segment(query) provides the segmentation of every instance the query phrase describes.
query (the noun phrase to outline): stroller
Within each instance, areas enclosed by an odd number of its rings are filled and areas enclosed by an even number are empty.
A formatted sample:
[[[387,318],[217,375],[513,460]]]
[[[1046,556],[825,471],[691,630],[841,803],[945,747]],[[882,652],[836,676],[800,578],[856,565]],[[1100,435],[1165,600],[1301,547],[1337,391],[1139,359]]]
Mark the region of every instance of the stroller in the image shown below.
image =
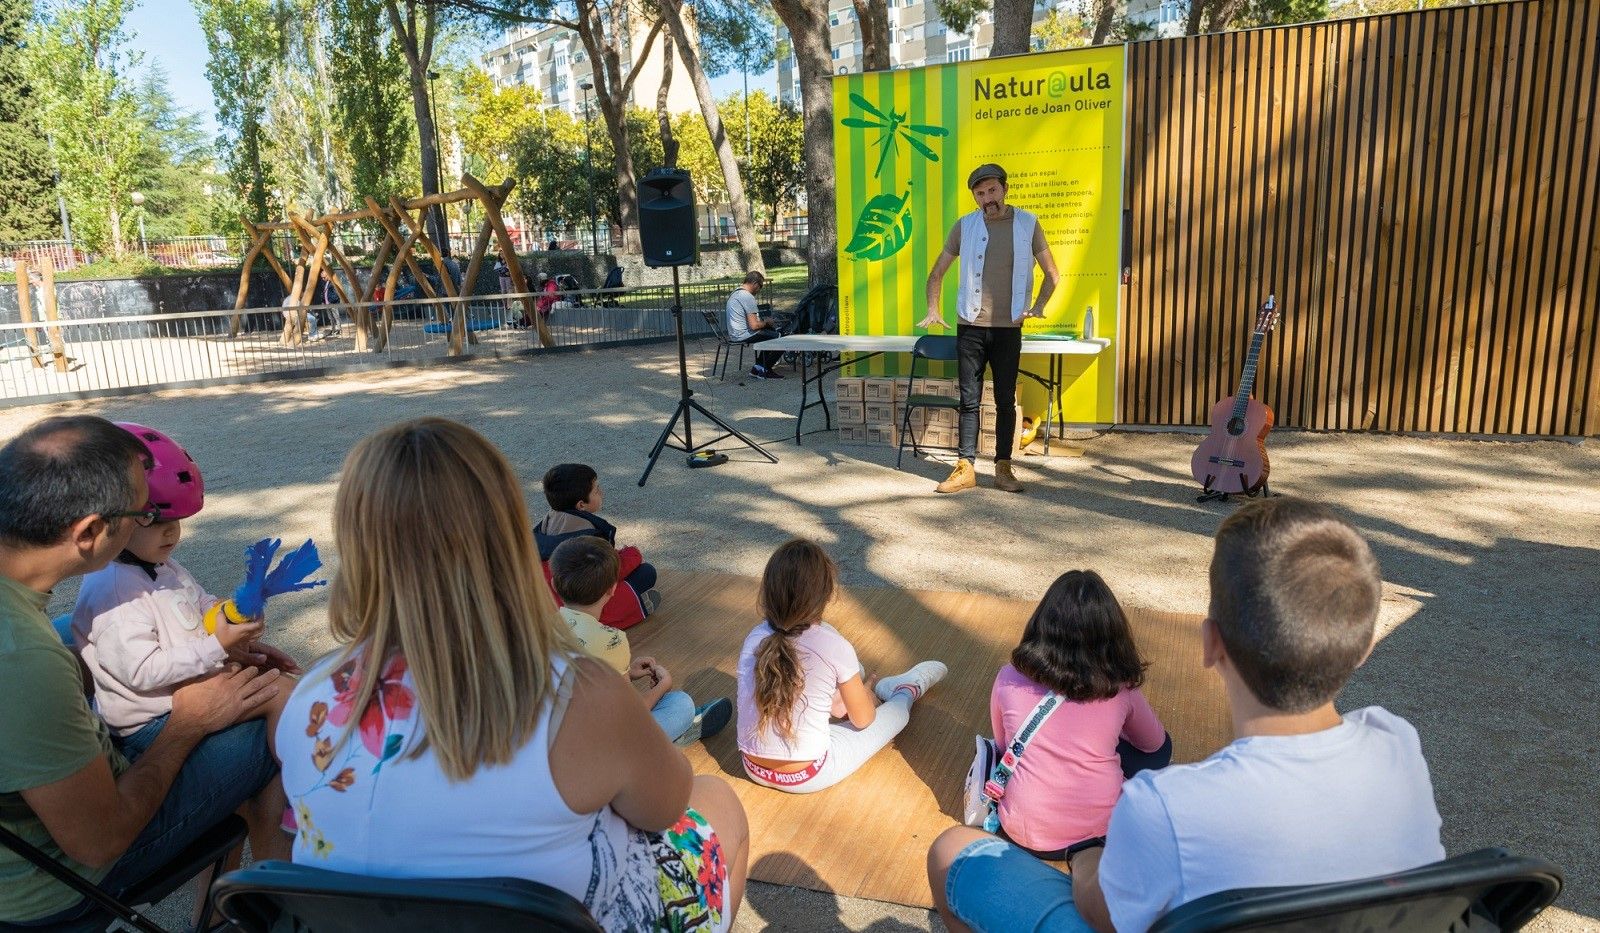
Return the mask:
[[[793,326],[785,333],[792,334],[837,334],[839,329],[837,288],[835,283],[827,282],[813,287],[804,295],[789,314]],[[795,351],[786,351],[783,356],[783,362],[794,364],[799,357]],[[837,353],[829,353],[830,360],[837,359]]]
[[[608,272],[603,284],[602,289],[619,289],[623,287],[623,272],[621,266],[615,266]],[[606,294],[600,301],[601,307],[614,308],[621,307],[621,303],[615,294]]]

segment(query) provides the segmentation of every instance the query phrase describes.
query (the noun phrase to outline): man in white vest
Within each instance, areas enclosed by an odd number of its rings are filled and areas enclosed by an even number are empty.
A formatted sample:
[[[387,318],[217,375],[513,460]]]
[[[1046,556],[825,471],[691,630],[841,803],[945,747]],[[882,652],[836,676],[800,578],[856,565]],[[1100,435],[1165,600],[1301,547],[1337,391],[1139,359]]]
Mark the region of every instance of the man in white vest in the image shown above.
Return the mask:
[[[992,369],[997,414],[994,484],[997,489],[1019,493],[1024,490],[1010,466],[1015,428],[1015,404],[1023,321],[1030,317],[1041,317],[1060,277],[1036,215],[1005,204],[1008,176],[1001,166],[988,162],[972,171],[967,184],[979,208],[955,223],[926,283],[927,314],[918,326],[949,328],[940,311],[942,282],[947,269],[960,257],[957,331],[960,388],[959,459],[950,476],[936,488],[939,493],[955,493],[978,485],[974,468],[985,367]],[[1033,268],[1036,261],[1045,276],[1037,296],[1033,297]]]

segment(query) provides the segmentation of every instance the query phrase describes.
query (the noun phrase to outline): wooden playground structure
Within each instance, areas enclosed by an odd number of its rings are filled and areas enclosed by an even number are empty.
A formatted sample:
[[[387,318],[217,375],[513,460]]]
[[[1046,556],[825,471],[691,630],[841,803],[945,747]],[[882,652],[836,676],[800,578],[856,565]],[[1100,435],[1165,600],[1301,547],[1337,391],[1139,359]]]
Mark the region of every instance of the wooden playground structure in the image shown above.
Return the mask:
[[[243,219],[251,244],[241,264],[239,285],[230,327],[231,337],[239,334],[247,300],[250,273],[258,258],[264,258],[286,288],[284,344],[298,345],[306,341],[309,300],[325,269],[344,272],[345,280],[333,273],[328,278],[343,304],[353,310],[356,350],[385,349],[394,320],[395,294],[402,268],[408,269],[421,292],[429,299],[458,299],[433,305],[439,323],[449,323],[448,355],[461,355],[466,345],[478,343],[468,320],[467,301],[471,296],[492,236],[496,240],[516,291],[522,295],[525,316],[536,326],[541,346],[551,342],[543,317],[535,312],[534,300],[500,211],[515,182],[511,179],[491,188],[469,174],[463,174],[459,190],[408,200],[393,197],[385,206],[369,195],[365,208],[310,219],[291,213],[287,221],[257,224]],[[426,233],[425,211],[433,206],[468,201],[481,203],[485,216],[459,286],[448,272],[442,252]],[[384,234],[365,279],[339,248],[334,235],[334,225],[362,221],[379,225]],[[294,264],[293,274],[272,248],[272,237],[279,232],[292,232],[306,258]],[[421,267],[416,252],[420,247],[439,273],[441,296]],[[382,299],[374,297],[381,282]]]
[[[43,320],[52,323],[59,320],[53,261],[47,256],[38,257],[38,269],[34,271],[26,259],[19,258],[16,262],[17,299],[20,321],[26,324],[34,322],[32,295],[34,284],[38,285]],[[65,342],[59,327],[46,327],[45,333],[55,372],[62,373],[68,372],[70,359],[67,354]],[[25,330],[25,341],[33,367],[40,370],[44,367],[44,353],[40,351],[38,331],[30,328]]]

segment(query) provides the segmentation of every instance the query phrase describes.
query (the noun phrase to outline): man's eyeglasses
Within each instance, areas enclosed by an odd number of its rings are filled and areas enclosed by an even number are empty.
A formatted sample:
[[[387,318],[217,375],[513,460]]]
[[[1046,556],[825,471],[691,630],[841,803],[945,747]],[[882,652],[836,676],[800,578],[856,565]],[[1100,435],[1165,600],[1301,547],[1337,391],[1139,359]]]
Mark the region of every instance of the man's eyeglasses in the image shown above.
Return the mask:
[[[152,507],[144,510],[120,511],[101,513],[100,517],[107,520],[116,518],[127,517],[132,519],[139,527],[149,527],[161,519],[161,512],[159,508]]]

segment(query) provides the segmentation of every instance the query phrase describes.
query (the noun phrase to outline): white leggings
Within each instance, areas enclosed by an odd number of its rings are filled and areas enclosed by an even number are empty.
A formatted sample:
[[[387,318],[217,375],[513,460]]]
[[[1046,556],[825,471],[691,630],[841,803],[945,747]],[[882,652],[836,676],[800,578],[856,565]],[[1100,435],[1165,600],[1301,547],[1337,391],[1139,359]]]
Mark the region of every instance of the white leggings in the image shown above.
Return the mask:
[[[893,693],[891,699],[877,707],[874,722],[862,729],[857,729],[846,722],[830,724],[830,748],[813,776],[799,783],[786,784],[769,781],[746,765],[747,776],[756,783],[789,793],[808,794],[827,789],[845,780],[892,740],[908,723],[913,700],[907,691]]]

